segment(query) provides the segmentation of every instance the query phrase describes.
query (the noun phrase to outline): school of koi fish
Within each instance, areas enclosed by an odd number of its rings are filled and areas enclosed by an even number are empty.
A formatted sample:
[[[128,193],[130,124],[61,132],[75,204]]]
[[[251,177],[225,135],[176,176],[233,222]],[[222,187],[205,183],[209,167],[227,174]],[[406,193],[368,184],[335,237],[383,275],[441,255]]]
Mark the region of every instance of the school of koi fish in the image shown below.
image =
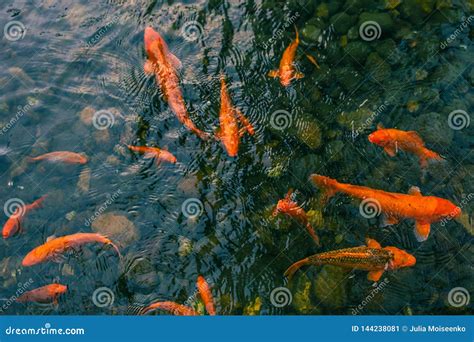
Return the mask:
[[[241,138],[246,134],[255,135],[255,128],[242,112],[233,105],[224,72],[220,76],[220,111],[219,115],[220,129],[214,134],[205,132],[196,126],[189,116],[181,89],[177,70],[182,68],[181,62],[169,49],[161,35],[150,26],[144,30],[144,47],[148,58],[144,64],[144,73],[156,76],[156,82],[173,113],[184,126],[200,138],[208,141],[211,137],[220,142],[229,156],[234,157],[238,155]],[[378,203],[386,225],[393,225],[402,220],[414,221],[413,234],[420,243],[429,238],[431,225],[446,218],[453,218],[461,216],[461,209],[455,204],[446,199],[433,196],[424,196],[417,187],[410,188],[407,193],[395,193],[359,185],[341,183],[325,175],[313,174],[310,179],[320,191],[323,204],[333,196],[340,193],[360,201],[371,199]],[[368,279],[376,283],[385,272],[414,266],[417,260],[413,255],[394,246],[383,246],[367,236],[366,245],[323,252],[309,256],[290,265],[284,275],[290,280],[302,266],[333,265],[344,268],[368,271]],[[121,258],[119,247],[106,236],[96,233],[77,233],[47,240],[44,244],[35,247],[23,258],[22,267],[29,267],[48,262],[62,262],[65,252],[77,250],[85,245],[96,244],[109,247]],[[421,169],[427,168],[430,162],[444,162],[443,157],[426,147],[424,141],[417,132],[386,128],[379,124],[376,131],[367,136],[369,142],[381,147],[390,157],[395,157],[400,150],[417,156]],[[319,248],[324,248],[304,209],[294,200],[292,188],[276,205],[273,215],[287,215],[303,225],[309,236]],[[267,76],[278,79],[282,86],[287,87],[305,76],[293,66],[299,43],[299,35],[296,29],[296,37],[284,51],[278,69],[270,71]],[[58,304],[58,297],[68,291],[68,287],[58,282],[39,287],[22,294],[16,301],[23,303],[32,302]],[[43,195],[32,203],[20,208],[7,219],[2,231],[3,238],[7,239],[22,232],[22,220],[32,211],[41,209],[48,196]],[[89,162],[85,154],[68,151],[55,151],[29,158],[30,163],[49,162],[81,165]],[[146,159],[153,159],[157,167],[163,162],[174,164],[178,160],[170,151],[154,146],[143,146],[125,145],[131,152],[139,154]],[[156,301],[139,310],[141,315],[158,310],[177,315],[200,315],[193,308],[170,301]],[[209,315],[216,315],[216,309],[210,285],[201,274],[197,279],[197,289]],[[307,56],[317,68],[318,64],[313,56]]]

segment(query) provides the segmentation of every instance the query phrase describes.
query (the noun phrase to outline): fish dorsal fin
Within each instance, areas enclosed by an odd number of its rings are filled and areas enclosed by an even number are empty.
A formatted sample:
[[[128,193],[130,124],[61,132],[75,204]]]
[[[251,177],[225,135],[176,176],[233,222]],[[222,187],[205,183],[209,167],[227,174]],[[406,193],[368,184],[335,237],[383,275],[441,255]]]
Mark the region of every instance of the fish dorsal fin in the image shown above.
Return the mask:
[[[52,235],[50,236],[46,239],[46,242],[48,242],[57,238],[56,237],[55,235]]]
[[[422,196],[422,194],[419,187],[415,186],[413,186],[409,189],[408,193],[409,195],[416,196]]]
[[[375,239],[367,238],[366,241],[367,247],[372,248],[380,249],[382,248],[381,246]]]
[[[286,199],[292,200],[293,194],[293,190],[294,189],[290,188],[285,196],[285,200]]]
[[[378,123],[377,125],[377,129],[380,130],[385,128],[382,123]]]
[[[424,143],[422,139],[417,132],[413,131],[407,131],[406,133],[413,139],[419,143],[420,144],[424,145]]]

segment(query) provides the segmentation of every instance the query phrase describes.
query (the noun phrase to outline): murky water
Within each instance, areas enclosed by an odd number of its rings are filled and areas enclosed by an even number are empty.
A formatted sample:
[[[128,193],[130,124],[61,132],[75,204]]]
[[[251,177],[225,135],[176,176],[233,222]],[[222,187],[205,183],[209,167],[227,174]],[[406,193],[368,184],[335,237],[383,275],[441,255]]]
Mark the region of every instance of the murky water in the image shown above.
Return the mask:
[[[0,20],[5,29],[1,44],[0,99],[0,195],[3,205],[13,198],[29,203],[48,193],[44,207],[26,214],[22,233],[1,242],[0,262],[3,314],[125,314],[156,300],[171,300],[203,310],[196,293],[196,276],[201,273],[212,285],[218,314],[356,314],[399,314],[461,314],[473,311],[465,295],[474,294],[472,228],[473,125],[469,123],[474,108],[473,33],[473,2],[452,0],[370,1],[166,1],[2,1]],[[219,74],[225,73],[233,103],[250,119],[257,134],[243,137],[237,158],[229,158],[219,141],[202,141],[183,127],[172,112],[152,76],[144,75],[143,31],[148,25],[160,32],[183,66],[179,72],[183,94],[190,116],[199,128],[212,134],[219,127]],[[446,198],[463,208],[462,219],[433,224],[430,238],[422,244],[415,239],[411,220],[381,228],[381,216],[368,219],[360,215],[358,203],[341,194],[322,206],[319,191],[307,178],[314,172],[346,182],[405,194],[412,185],[419,186],[423,194]],[[282,273],[294,262],[313,253],[362,245],[366,237],[407,250],[418,258],[416,266],[386,273],[376,286],[367,280],[365,272],[329,267],[306,267],[288,284]],[[81,231],[105,233],[118,244],[124,256],[121,262],[111,249],[92,245],[67,254],[63,260],[30,267],[20,266],[24,255],[50,238]],[[415,156],[402,152],[392,158],[366,139],[378,124],[418,132],[429,146],[447,159],[422,171]],[[309,214],[323,245],[316,247],[300,223],[282,215],[271,217],[274,206],[291,188],[296,190],[296,199]],[[296,26],[302,39],[295,58],[297,70],[306,75],[286,88],[266,74],[277,67],[284,50],[294,38]],[[69,287],[57,306],[11,303],[11,295],[57,281]],[[59,150],[86,153],[90,162],[80,166],[27,162],[27,157]],[[179,159],[177,164],[155,163],[127,150],[126,144],[165,147]],[[452,304],[452,288],[463,287],[461,305]],[[319,69],[304,55],[315,57]]]

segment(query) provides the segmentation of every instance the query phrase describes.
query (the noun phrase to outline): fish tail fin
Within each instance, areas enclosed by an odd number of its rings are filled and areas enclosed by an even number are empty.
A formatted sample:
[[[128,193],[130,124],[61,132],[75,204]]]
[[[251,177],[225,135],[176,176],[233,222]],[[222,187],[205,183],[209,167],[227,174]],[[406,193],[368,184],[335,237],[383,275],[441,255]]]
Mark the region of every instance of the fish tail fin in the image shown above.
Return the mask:
[[[284,276],[288,278],[288,280],[291,280],[294,275],[301,267],[306,265],[309,263],[309,259],[307,258],[301,260],[296,262],[293,264],[285,271]]]
[[[43,196],[33,202],[32,204],[34,208],[41,208],[43,205],[44,200],[49,196],[47,195],[43,195]]]
[[[437,153],[433,151],[426,148],[423,148],[422,154],[420,157],[420,166],[423,168],[427,166],[429,162],[444,162],[445,160],[444,158]]]
[[[122,255],[117,245],[111,241],[109,240],[108,244],[115,250],[120,259],[122,259],[123,256]]]
[[[314,184],[318,186],[323,192],[323,199],[322,197],[323,202],[325,202],[331,198],[333,196],[339,191],[338,187],[339,183],[336,180],[329,177],[324,176],[316,174],[314,174],[310,176],[310,177]]]
[[[314,229],[310,223],[309,222],[306,224],[306,228],[308,232],[314,241],[319,247],[320,245],[320,240],[318,235],[316,234]]]
[[[37,157],[32,157],[28,156],[27,158],[26,156],[26,160],[28,163],[32,163],[37,161],[38,160]]]
[[[294,25],[296,37],[295,38],[295,42],[299,44],[300,40],[299,37],[299,33],[297,28],[296,25]]]

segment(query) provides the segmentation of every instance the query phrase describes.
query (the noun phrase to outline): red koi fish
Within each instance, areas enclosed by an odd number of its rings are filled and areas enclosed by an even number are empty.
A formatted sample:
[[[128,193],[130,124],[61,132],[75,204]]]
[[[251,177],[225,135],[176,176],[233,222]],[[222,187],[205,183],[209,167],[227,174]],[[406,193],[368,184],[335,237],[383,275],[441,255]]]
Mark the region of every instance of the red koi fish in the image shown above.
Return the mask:
[[[154,30],[150,27],[146,27],[144,35],[144,41],[146,53],[148,57],[144,67],[145,74],[155,74],[157,82],[172,111],[175,113],[179,121],[202,139],[208,139],[209,135],[196,127],[189,117],[180,87],[178,75],[176,70],[182,65],[177,57],[170,52],[166,43],[159,33]]]
[[[149,305],[140,311],[140,314],[146,314],[152,311],[157,310],[162,310],[170,312],[174,315],[181,316],[198,316],[199,314],[194,310],[190,307],[173,302],[169,301],[162,302],[156,302]]]
[[[84,164],[88,162],[88,158],[82,154],[77,153],[68,151],[58,151],[54,152],[47,153],[36,157],[28,157],[28,161],[32,162],[43,161],[55,162],[59,162],[67,164]]]
[[[55,305],[59,304],[57,300],[59,296],[67,291],[67,286],[60,284],[50,284],[43,286],[24,293],[15,300],[22,303],[26,302],[49,303],[54,303]]]
[[[389,156],[394,157],[397,153],[399,149],[413,154],[418,157],[421,168],[424,168],[428,166],[428,161],[432,160],[439,161],[444,161],[444,159],[437,153],[426,148],[423,139],[414,131],[404,131],[396,129],[386,129],[381,125],[379,124],[376,131],[369,135],[368,140],[372,143],[384,148],[384,150]]]
[[[216,311],[215,309],[213,297],[211,292],[210,287],[205,278],[200,275],[199,275],[197,279],[197,287],[202,300],[204,302],[206,309],[210,316],[211,315],[216,315]]]
[[[241,136],[247,131],[250,135],[254,135],[255,132],[253,127],[248,120],[237,108],[233,107],[230,97],[228,93],[224,77],[221,75],[221,106],[219,118],[220,124],[220,128],[216,136],[217,139],[221,140],[229,156],[234,157],[237,155]],[[243,125],[243,129],[239,129],[239,122]]]
[[[330,197],[336,193],[340,192],[355,198],[359,198],[376,206],[377,211],[383,212],[386,216],[385,218],[386,224],[396,224],[401,219],[411,219],[415,220],[415,227],[414,232],[416,237],[419,242],[425,241],[428,237],[430,232],[430,225],[443,219],[448,217],[453,218],[461,215],[461,209],[446,199],[432,196],[422,196],[419,188],[413,187],[410,189],[408,194],[394,193],[373,189],[367,187],[341,183],[334,179],[319,175],[314,174],[310,176],[314,183],[325,191],[326,198]]]
[[[368,279],[372,281],[378,281],[386,270],[395,270],[401,268],[414,266],[416,263],[416,258],[412,255],[403,250],[390,246],[382,248],[380,244],[375,240],[371,239],[367,239],[367,246],[362,246],[337,250],[316,254],[298,261],[289,267],[285,272],[285,276],[290,279],[299,268],[306,265],[333,265],[353,269],[369,271],[368,275]]]
[[[294,218],[298,221],[305,225],[306,229],[310,235],[317,245],[320,245],[320,241],[314,229],[309,222],[307,215],[303,208],[298,205],[292,198],[293,194],[291,188],[286,195],[284,199],[278,201],[277,205],[273,213],[273,216],[279,215],[277,214],[282,213]]]
[[[17,232],[22,230],[21,224],[24,216],[32,210],[42,207],[43,202],[47,196],[46,194],[32,203],[25,206],[21,208],[17,208],[13,214],[9,218],[3,227],[2,233],[4,240],[16,234]]]
[[[72,248],[76,248],[89,243],[99,243],[112,246],[121,258],[121,254],[117,246],[108,238],[98,233],[75,233],[77,234],[68,235],[52,239],[35,248],[25,256],[22,262],[22,266],[31,266],[51,260],[60,260],[62,253]]]
[[[278,78],[279,76],[281,85],[286,87],[290,85],[291,81],[294,79],[299,79],[304,77],[303,73],[296,71],[294,64],[297,49],[300,41],[298,31],[295,26],[296,33],[296,37],[285,50],[279,65],[279,69],[275,70],[271,70],[268,75],[269,77]]]
[[[155,158],[158,164],[161,161],[165,161],[171,163],[176,163],[177,161],[176,157],[168,151],[155,147],[139,146],[135,146],[127,145],[128,148],[132,151],[143,154],[145,159],[148,159]]]

